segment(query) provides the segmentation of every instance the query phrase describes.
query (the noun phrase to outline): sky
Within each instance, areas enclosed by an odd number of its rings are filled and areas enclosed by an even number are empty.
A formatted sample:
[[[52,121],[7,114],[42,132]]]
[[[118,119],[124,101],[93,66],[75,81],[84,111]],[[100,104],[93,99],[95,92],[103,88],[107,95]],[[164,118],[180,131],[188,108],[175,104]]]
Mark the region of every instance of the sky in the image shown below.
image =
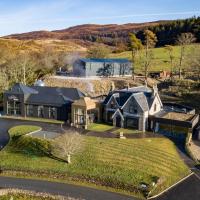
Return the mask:
[[[41,30],[54,30],[63,29],[72,26],[83,24],[116,24],[133,23],[154,21],[159,20],[180,19],[195,16],[200,16],[200,0],[0,0],[0,36],[8,35],[10,34],[27,32]]]

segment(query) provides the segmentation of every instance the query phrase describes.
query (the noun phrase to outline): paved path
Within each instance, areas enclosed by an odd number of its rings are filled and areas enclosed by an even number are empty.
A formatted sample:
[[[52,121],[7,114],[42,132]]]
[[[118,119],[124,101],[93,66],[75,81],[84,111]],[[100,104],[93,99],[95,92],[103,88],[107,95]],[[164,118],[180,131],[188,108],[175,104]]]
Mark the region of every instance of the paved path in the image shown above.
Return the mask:
[[[200,200],[200,181],[198,177],[195,176],[197,175],[192,175],[184,181],[174,187],[159,197],[157,198],[154,199],[156,200]]]
[[[4,177],[0,177],[0,187],[5,188],[11,188],[20,189],[39,192],[49,193],[49,194],[66,196],[83,199],[88,200],[136,200],[136,198],[111,192],[104,191],[90,188],[86,187],[73,185],[69,184],[59,183],[44,181],[36,180],[24,179],[16,178]]]

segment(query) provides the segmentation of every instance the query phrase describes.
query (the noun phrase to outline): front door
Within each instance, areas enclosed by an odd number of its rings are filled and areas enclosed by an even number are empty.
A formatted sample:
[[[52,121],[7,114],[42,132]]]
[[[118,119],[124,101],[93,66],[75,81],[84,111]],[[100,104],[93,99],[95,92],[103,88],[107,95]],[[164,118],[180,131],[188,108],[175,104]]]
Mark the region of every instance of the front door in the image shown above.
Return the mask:
[[[121,119],[118,115],[116,118],[116,125],[117,127],[121,127]]]

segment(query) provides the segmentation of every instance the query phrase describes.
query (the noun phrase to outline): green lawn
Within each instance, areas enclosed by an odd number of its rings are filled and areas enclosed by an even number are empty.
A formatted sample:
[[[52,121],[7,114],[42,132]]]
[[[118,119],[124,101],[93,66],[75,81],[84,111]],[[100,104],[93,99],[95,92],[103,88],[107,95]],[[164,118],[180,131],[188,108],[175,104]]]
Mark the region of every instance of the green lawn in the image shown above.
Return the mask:
[[[160,184],[155,189],[153,193],[157,193],[168,187],[188,174],[189,174],[189,170],[180,158],[173,143],[169,140],[164,138],[140,139],[125,139],[127,140],[99,138],[83,136],[84,138],[84,144],[81,152],[72,156],[72,164],[68,164],[52,159],[46,155],[41,153],[41,148],[39,148],[39,152],[37,154],[36,150],[41,144],[48,149],[48,142],[44,142],[44,140],[39,139],[31,141],[23,138],[30,138],[28,137],[22,136],[21,141],[10,142],[8,146],[0,152],[1,161],[0,166],[3,171],[21,171],[42,178],[42,177],[51,178],[56,177],[56,179],[80,181],[90,185],[93,184],[110,188],[141,197],[145,195],[140,188],[140,183],[145,183],[149,185],[149,190],[153,189],[151,185],[153,181],[160,180]]]
[[[31,132],[38,131],[42,128],[38,126],[22,125],[20,125],[15,127],[10,129],[9,131],[9,135],[12,137],[17,136],[21,136]]]
[[[115,128],[111,125],[104,124],[98,123],[93,123],[89,125],[87,129],[87,130],[92,131],[99,132],[103,132],[111,130],[113,128]]]
[[[16,200],[56,200],[56,198],[50,197],[35,196],[24,194],[10,194],[6,195],[0,196],[0,199],[3,200],[13,200],[11,199]]]
[[[121,128],[118,129],[112,132],[117,134],[121,132],[123,132],[125,134],[136,134],[140,133],[141,135],[142,131],[137,130],[133,129]]]
[[[164,48],[155,48],[151,50],[153,51],[154,56],[150,69],[150,71],[165,70],[170,70],[169,56]],[[109,56],[112,58],[126,58],[131,60],[131,52],[129,51],[125,52],[119,53],[114,53]],[[178,46],[174,46],[173,48],[174,54],[175,60],[174,58],[174,63],[178,64],[178,60],[180,56],[180,47]],[[136,62],[135,67],[135,68],[136,73],[140,73],[143,71],[143,67],[140,62]],[[196,45],[198,45],[199,44],[195,44],[188,46],[186,49],[186,53],[188,53],[190,52],[193,47],[194,49]],[[139,60],[141,61],[142,60],[138,58],[138,60]]]

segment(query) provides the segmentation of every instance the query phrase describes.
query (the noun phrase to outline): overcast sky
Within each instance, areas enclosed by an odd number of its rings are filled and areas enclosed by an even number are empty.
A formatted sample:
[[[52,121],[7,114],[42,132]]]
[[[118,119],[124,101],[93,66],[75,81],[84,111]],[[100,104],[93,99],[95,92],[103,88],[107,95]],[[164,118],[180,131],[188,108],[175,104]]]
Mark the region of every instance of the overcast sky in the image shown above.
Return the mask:
[[[0,0],[0,36],[9,34],[26,32],[38,30],[52,30],[61,29],[76,25],[89,23],[104,24],[114,23],[115,24],[120,24],[134,22],[142,22],[159,20],[164,19],[178,19],[190,17],[195,15],[200,17],[200,0]]]

